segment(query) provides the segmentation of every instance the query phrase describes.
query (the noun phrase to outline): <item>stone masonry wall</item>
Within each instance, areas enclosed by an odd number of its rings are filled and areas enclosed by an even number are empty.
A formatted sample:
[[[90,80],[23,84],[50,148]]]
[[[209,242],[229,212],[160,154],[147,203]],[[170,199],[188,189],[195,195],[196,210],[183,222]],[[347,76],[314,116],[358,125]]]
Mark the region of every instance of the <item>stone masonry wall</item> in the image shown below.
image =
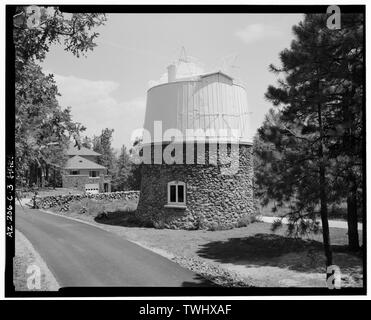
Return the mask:
[[[126,201],[131,200],[137,201],[139,197],[139,191],[121,191],[117,192],[112,192],[93,194],[86,193],[82,194],[71,194],[65,195],[51,196],[41,197],[38,201],[38,206],[41,208],[46,209],[54,207],[59,206],[67,205],[73,201],[80,201],[83,199],[108,200],[122,200]]]
[[[221,175],[220,170],[221,165],[212,165],[207,162],[203,165],[197,164],[175,164],[171,165],[165,164],[142,164],[142,181],[140,197],[137,212],[138,217],[153,222],[156,227],[178,229],[207,229],[220,227],[228,229],[236,226],[254,212],[253,190],[252,179],[253,175],[252,152],[251,145],[239,145],[239,168],[237,173],[230,175]],[[167,201],[167,183],[174,180],[178,180],[186,183],[186,209],[165,208]],[[208,157],[208,148],[206,148],[206,160]]]

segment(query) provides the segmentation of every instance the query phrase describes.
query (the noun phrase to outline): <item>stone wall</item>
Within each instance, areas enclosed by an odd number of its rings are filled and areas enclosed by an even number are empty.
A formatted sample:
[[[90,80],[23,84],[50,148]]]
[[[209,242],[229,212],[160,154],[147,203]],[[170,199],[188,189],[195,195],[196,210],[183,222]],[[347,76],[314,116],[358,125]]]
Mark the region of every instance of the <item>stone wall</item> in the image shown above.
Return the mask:
[[[142,180],[140,197],[136,214],[142,219],[151,221],[156,227],[178,229],[201,229],[232,228],[237,226],[250,215],[254,213],[253,188],[252,181],[253,175],[252,146],[246,145],[239,145],[239,167],[237,173],[230,175],[222,175],[220,171],[222,164],[213,165],[208,162],[201,164],[142,164]],[[166,208],[167,200],[167,183],[174,180],[178,180],[186,183],[186,209]],[[206,146],[206,160],[208,157],[208,146]]]
[[[60,206],[68,204],[73,201],[79,201],[83,199],[108,200],[138,200],[140,191],[120,191],[118,192],[111,192],[95,194],[83,193],[85,194],[74,194],[54,196],[49,196],[43,197],[38,200],[38,206],[45,209],[57,206]]]

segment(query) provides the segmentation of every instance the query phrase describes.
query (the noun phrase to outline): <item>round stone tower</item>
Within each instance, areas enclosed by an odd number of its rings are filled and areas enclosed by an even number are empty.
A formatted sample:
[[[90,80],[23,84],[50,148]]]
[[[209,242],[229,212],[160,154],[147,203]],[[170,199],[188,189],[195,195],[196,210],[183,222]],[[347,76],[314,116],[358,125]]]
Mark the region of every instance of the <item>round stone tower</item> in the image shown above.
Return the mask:
[[[209,229],[232,228],[243,224],[254,209],[252,180],[253,176],[252,155],[252,143],[247,138],[247,120],[248,114],[246,90],[230,76],[222,72],[215,72],[207,74],[197,74],[190,72],[182,72],[182,70],[195,70],[187,66],[186,60],[168,67],[168,81],[154,86],[148,90],[142,149],[140,155],[142,163],[142,178],[140,198],[137,210],[138,217],[150,221],[157,227],[181,229]]]

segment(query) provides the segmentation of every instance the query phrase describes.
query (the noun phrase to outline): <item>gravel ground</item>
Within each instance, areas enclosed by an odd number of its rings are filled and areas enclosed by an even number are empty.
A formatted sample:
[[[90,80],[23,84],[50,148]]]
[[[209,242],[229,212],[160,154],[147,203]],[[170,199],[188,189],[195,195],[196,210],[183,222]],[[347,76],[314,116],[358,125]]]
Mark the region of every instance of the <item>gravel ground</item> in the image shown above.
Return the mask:
[[[53,275],[45,263],[25,236],[16,229],[15,238],[15,256],[13,262],[13,281],[16,291],[58,291],[59,286]],[[36,273],[34,267],[39,268],[40,272],[40,287],[28,288],[28,278]],[[26,272],[31,265],[30,273]],[[34,284],[37,282],[31,282]]]

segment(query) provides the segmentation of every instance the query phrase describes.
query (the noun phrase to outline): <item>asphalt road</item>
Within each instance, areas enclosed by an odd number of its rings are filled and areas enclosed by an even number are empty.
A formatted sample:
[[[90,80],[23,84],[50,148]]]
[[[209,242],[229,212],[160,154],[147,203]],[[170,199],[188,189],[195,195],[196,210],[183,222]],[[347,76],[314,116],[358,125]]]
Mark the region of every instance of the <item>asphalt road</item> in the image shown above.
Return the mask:
[[[171,261],[144,248],[99,228],[79,222],[39,211],[17,206],[16,215],[16,228],[25,235],[39,253],[55,277],[61,287],[90,286],[151,286],[170,287],[193,286],[209,286],[210,284],[199,276]]]

